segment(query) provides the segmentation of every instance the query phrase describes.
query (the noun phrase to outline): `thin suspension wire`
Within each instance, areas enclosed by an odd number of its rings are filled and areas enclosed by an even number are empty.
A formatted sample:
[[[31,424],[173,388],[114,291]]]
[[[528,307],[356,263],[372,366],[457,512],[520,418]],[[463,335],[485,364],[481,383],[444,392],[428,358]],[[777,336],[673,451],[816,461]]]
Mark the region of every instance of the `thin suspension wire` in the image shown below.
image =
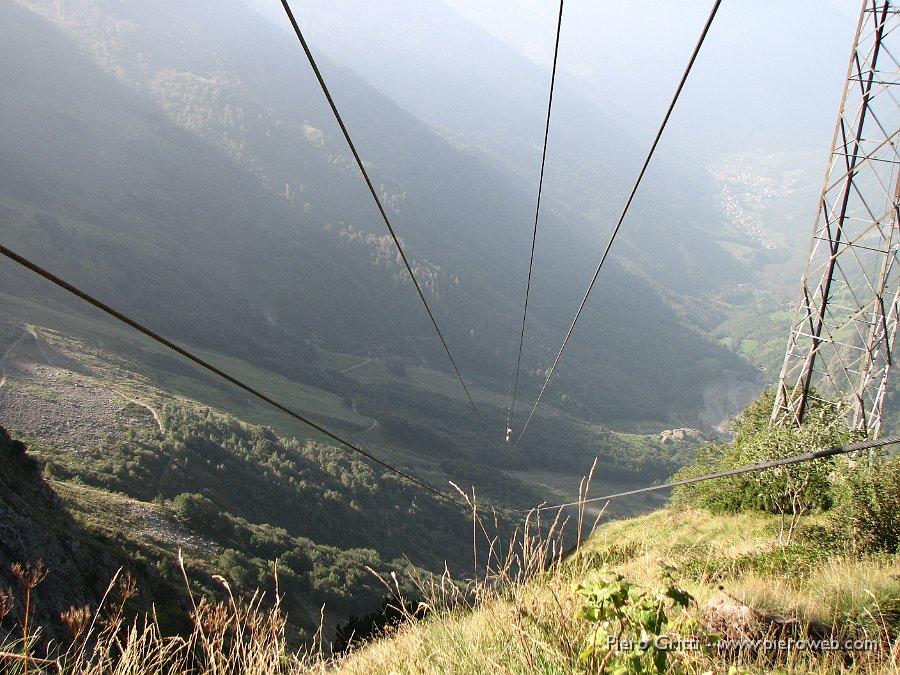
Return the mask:
[[[608,501],[623,497],[672,488],[704,481],[754,472],[772,468],[804,462],[892,444],[900,443],[900,436],[896,435],[874,440],[862,441],[843,446],[811,452],[786,458],[705,475],[696,477],[603,496],[584,500],[551,506],[542,506],[528,511],[540,511],[557,509],[602,501]],[[527,512],[525,509],[518,512]]]
[[[623,209],[572,322],[566,334],[561,347],[552,365],[535,403],[513,447],[516,448],[521,440],[543,396],[557,365],[561,358],[584,307],[623,223],[674,109],[680,95],[699,53],[722,1],[715,1],[702,32],[696,44],[676,90]]]
[[[266,403],[362,456],[444,501],[459,506],[464,506],[461,502],[441,492],[402,470],[395,467],[296,412],[176,344],[46,270],[35,263],[17,254],[0,243],[0,254],[12,260],[116,319],[191,361],[206,370],[229,382]]]
[[[516,368],[511,401],[507,422],[507,428],[511,427],[512,418],[514,414],[522,357],[524,337],[529,300],[537,233],[540,211],[549,133],[557,67],[564,5],[564,0],[560,0],[558,22],[557,26],[548,103],[539,181],[536,204],[533,233],[526,290]]]
[[[304,51],[335,118],[351,151],[366,184],[410,276],[420,298],[458,378],[465,392],[467,398],[480,424],[486,440],[490,444],[490,436],[484,421],[472,397],[433,313],[428,303],[384,207],[376,191],[367,171],[321,73],[309,46],[291,9],[288,0],[281,0],[282,5],[290,21],[294,31]]]

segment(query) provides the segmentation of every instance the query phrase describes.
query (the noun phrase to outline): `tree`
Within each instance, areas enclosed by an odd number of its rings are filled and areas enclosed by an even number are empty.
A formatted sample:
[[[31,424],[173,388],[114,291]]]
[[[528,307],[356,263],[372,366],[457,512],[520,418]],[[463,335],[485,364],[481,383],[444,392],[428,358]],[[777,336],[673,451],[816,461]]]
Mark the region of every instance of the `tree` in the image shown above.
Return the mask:
[[[780,515],[779,542],[784,547],[791,543],[801,518],[813,508],[827,509],[831,506],[834,460],[829,458],[777,467],[728,479],[711,481],[689,489],[679,488],[673,495],[673,503],[700,507],[714,512],[759,509]],[[774,391],[765,391],[745,409],[734,422],[735,437],[732,443],[707,446],[699,452],[696,463],[676,474],[676,478],[687,478],[729,469],[753,465],[843,445],[862,436],[848,429],[831,405],[819,403],[811,404],[802,426],[770,427],[770,415],[774,401]]]
[[[838,525],[850,535],[858,551],[865,552],[885,551],[891,553],[900,552],[900,456],[888,457],[880,453],[848,460],[841,477],[841,502],[837,511]]]
[[[828,508],[831,501],[830,482],[829,478],[834,468],[834,459],[828,458],[771,468],[750,475],[751,484],[756,490],[763,509],[780,514],[779,543],[783,546],[789,546],[801,518],[813,507]],[[799,427],[779,427],[763,430],[744,440],[741,450],[742,457],[747,464],[758,464],[841,445],[846,439],[847,430],[824,428],[818,421]]]
[[[191,493],[181,493],[171,501],[171,507],[179,523],[197,533],[207,535],[228,535],[231,531],[231,524],[228,519],[211,500],[201,494]]]

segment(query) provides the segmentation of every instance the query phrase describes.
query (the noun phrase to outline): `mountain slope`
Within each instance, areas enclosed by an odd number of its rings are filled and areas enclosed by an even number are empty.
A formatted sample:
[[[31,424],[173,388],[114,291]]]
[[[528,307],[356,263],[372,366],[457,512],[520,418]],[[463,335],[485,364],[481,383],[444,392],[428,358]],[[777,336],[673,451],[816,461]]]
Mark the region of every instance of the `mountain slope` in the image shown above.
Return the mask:
[[[347,1],[309,0],[296,8],[306,34],[317,50],[348,66],[404,108],[515,177],[525,189],[519,200],[532,205],[537,184],[550,73],[460,16],[441,0],[393,0],[375,5]],[[578,291],[584,287],[641,163],[651,133],[635,138],[623,131],[609,111],[622,104],[620,95],[590,96],[591,88],[571,86],[565,72],[572,59],[569,42],[573,22],[583,22],[578,31],[607,30],[602,14],[579,18],[584,8],[568,8],[562,45],[560,78],[556,85],[545,181],[544,229],[554,236],[541,238],[539,252],[546,247],[552,259],[569,259]],[[657,156],[651,175],[635,204],[615,256],[632,262],[631,268],[677,292],[704,296],[738,278],[731,257],[705,235],[705,229],[717,226],[722,216],[708,199],[713,190],[701,180],[688,179],[667,145]],[[287,25],[280,8],[257,0],[243,0],[285,29]],[[550,50],[555,14],[546,20],[546,49]],[[665,103],[652,107],[661,118]],[[530,219],[516,221],[527,231]],[[653,92],[666,96],[661,84]],[[330,63],[323,65],[328,78]],[[557,239],[570,240],[562,247]]]
[[[484,587],[474,610],[457,606],[451,594],[431,601],[431,606],[444,606],[423,622],[410,618],[338,662],[335,673],[361,673],[585,672],[696,673],[843,673],[849,668],[886,675],[896,673],[899,580],[894,572],[898,554],[858,558],[841,550],[840,544],[810,542],[784,550],[772,540],[778,517],[767,513],[717,515],[669,508],[600,526],[578,551],[543,568],[536,564],[532,580],[514,580],[501,594]]]
[[[0,588],[15,595],[16,601],[5,611],[0,611],[0,624],[4,632],[4,644],[21,629],[26,610],[23,590],[13,565],[36,572],[42,569],[46,576],[33,594],[30,620],[41,629],[42,644],[51,639],[61,643],[71,637],[60,616],[71,608],[96,607],[119,567],[125,567],[142,586],[143,591],[134,608],[147,612],[156,601],[163,625],[170,631],[180,627],[176,614],[182,623],[187,616],[187,598],[173,592],[164,577],[141,553],[150,550],[157,543],[150,538],[130,548],[123,548],[115,532],[100,532],[86,523],[72,507],[71,494],[80,492],[84,503],[90,499],[82,486],[69,486],[65,491],[42,477],[42,464],[20,441],[12,439],[5,429],[0,425],[0,553]],[[143,513],[151,513],[151,505],[141,505]]]
[[[52,6],[35,2],[115,77],[102,74],[48,25],[14,5],[4,5],[4,26],[11,28],[3,62],[16,66],[3,72],[5,140],[2,149],[6,240],[30,256],[167,333],[249,359],[285,360],[300,355],[312,371],[316,342],[335,350],[422,358],[430,367],[447,368],[426,318],[354,171],[290,38],[241,6],[197,3],[176,23],[172,6],[87,3],[71,4],[54,16]],[[345,71],[333,70],[333,87],[353,116],[375,176],[465,374],[475,373],[502,392],[516,323],[526,246],[527,201],[509,179],[471,153],[456,149]],[[607,270],[605,294],[595,299],[581,329],[587,340],[568,357],[577,391],[563,386],[551,392],[551,401],[577,400],[576,410],[595,419],[659,418],[674,406],[685,414],[699,405],[704,375],[660,391],[632,370],[645,363],[648,372],[681,373],[708,357],[716,366],[741,371],[744,366],[684,323],[649,284],[619,268]],[[569,316],[567,305],[583,281],[577,263],[559,265],[568,244],[552,237],[536,272],[538,285],[530,327],[524,392],[535,387]],[[642,335],[641,341],[606,339],[599,353],[589,337],[620,327]],[[652,329],[621,324],[634,307],[652,320]],[[618,389],[627,382],[638,383],[632,400]]]
[[[468,560],[460,545],[468,536],[467,520],[459,510],[339,448],[278,436],[270,429],[249,424],[197,401],[161,390],[119,356],[78,344],[56,334],[30,329],[13,342],[0,363],[0,416],[21,442],[3,441],[0,459],[5,465],[0,491],[5,537],[0,549],[6,580],[12,563],[46,563],[55,580],[47,585],[40,625],[57,626],[56,617],[70,605],[96,604],[117,567],[124,564],[143,588],[143,608],[155,601],[170,619],[184,621],[186,599],[175,562],[180,550],[204,592],[217,594],[211,574],[224,574],[241,594],[272,585],[272,562],[279,560],[279,578],[294,625],[313,633],[324,603],[329,631],[352,613],[363,613],[378,605],[382,596],[379,583],[365,570],[461,568]],[[67,579],[70,587],[64,593],[55,579]],[[73,564],[84,572],[68,573]]]

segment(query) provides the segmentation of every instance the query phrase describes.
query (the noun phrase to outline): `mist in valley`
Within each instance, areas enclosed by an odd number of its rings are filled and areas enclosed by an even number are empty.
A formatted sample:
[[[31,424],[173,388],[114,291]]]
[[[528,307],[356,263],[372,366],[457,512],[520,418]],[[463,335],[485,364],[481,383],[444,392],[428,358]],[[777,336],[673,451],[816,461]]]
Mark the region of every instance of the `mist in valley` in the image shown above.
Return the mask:
[[[541,0],[392,0],[384,2],[297,0],[292,7],[488,430],[486,439],[280,5],[266,0],[135,1],[17,0],[0,4],[0,243],[373,453],[435,485],[473,485],[501,510],[503,525],[513,527],[516,508],[568,498],[599,456],[598,490],[668,479],[706,441],[728,433],[728,420],[777,377],[813,221],[856,22],[856,2],[725,2],[579,323],[533,421],[517,446],[503,441],[508,420],[518,437],[593,273],[708,13],[708,3],[566,3],[517,400],[509,413],[528,269],[558,4]],[[198,569],[233,568],[247,586],[265,577],[266,561],[305,546],[313,552],[288,564],[306,626],[324,598],[340,607],[332,623],[376,605],[380,590],[357,574],[361,565],[414,564],[430,570],[469,564],[465,532],[441,504],[332,447],[333,443],[151,344],[6,259],[0,262],[0,424],[29,445],[65,485],[86,485],[136,501],[131,514],[156,504],[192,534]],[[69,508],[90,508],[78,487],[66,487]],[[639,511],[657,502],[634,500],[622,512]]]

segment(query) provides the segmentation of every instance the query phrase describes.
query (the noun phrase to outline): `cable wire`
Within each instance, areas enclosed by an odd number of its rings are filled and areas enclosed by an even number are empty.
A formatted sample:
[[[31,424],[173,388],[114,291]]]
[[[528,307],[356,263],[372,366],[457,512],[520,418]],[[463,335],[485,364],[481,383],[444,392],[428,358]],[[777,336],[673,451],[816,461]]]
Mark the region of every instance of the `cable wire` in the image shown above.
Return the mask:
[[[508,413],[507,426],[510,428],[515,406],[522,357],[524,337],[529,300],[537,233],[540,211],[549,133],[553,99],[557,69],[558,56],[564,5],[564,0],[560,0],[559,12],[554,51],[545,129],[535,213],[533,233],[525,298],[521,327],[520,340],[510,408]]]
[[[701,34],[697,42],[661,124],[610,238],[595,271],[591,281],[567,332],[561,347],[552,365],[535,403],[513,447],[517,447],[529,424],[563,353],[590,294],[631,205],[670,118],[682,90],[685,84],[707,35],[718,10],[722,0],[715,0],[714,4]]]
[[[116,319],[191,361],[197,365],[236,386],[266,403],[362,456],[444,501],[457,506],[463,506],[462,502],[441,492],[402,470],[395,467],[296,412],[176,344],[114,309],[92,296],[60,278],[31,261],[17,254],[0,243],[0,254],[12,260]]]
[[[413,282],[419,296],[468,399],[485,435],[486,440],[490,444],[490,437],[483,419],[472,397],[433,313],[428,303],[384,207],[377,193],[340,113],[326,84],[313,55],[287,0],[280,0],[329,105],[358,166],[360,172]]]
[[[812,452],[787,458],[701,476],[604,496],[552,506],[540,506],[531,511],[540,511],[557,509],[602,501],[608,501],[623,497],[672,488],[714,479],[744,474],[782,466],[804,462],[892,444],[900,443],[900,436],[896,435],[875,440],[863,441],[843,446]],[[526,512],[524,509],[518,512]]]

